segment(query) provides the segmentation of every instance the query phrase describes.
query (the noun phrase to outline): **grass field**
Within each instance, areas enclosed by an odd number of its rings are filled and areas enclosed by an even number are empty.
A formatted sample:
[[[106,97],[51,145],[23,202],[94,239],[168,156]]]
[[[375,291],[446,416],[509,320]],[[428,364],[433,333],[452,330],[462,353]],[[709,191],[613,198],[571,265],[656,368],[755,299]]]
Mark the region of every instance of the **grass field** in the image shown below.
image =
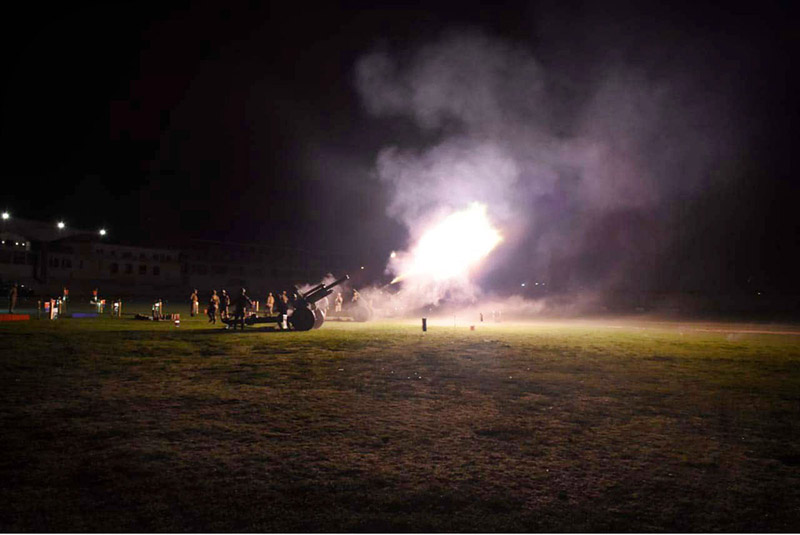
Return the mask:
[[[760,333],[765,327],[616,321],[479,325],[475,331],[443,321],[422,335],[418,323],[327,324],[319,331],[287,333],[258,329],[235,333],[209,327],[204,320],[183,318],[182,325],[102,318],[0,323],[0,420],[3,432],[0,460],[0,530],[7,532],[320,531],[372,532],[665,531],[800,531],[800,335]]]

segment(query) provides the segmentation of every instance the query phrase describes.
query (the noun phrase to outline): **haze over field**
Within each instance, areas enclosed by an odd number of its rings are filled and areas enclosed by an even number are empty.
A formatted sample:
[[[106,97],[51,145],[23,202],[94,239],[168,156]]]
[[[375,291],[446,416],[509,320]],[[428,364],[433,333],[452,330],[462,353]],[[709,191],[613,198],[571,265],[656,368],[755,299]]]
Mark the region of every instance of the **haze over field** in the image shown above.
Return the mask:
[[[687,226],[697,219],[691,208],[735,181],[733,168],[741,163],[749,137],[729,76],[713,77],[701,66],[705,60],[724,61],[710,49],[688,56],[691,38],[668,46],[648,40],[646,28],[634,33],[626,44],[604,35],[614,48],[557,57],[551,43],[543,42],[540,59],[530,46],[473,28],[450,30],[438,37],[410,47],[380,45],[357,62],[356,83],[366,109],[378,120],[412,123],[419,134],[412,141],[384,146],[376,156],[375,171],[389,193],[386,213],[407,228],[410,249],[430,227],[430,221],[463,209],[476,201],[486,204],[488,216],[499,228],[504,240],[472,277],[454,277],[433,296],[430,286],[409,285],[405,293],[425,293],[418,301],[432,302],[455,293],[473,298],[480,287],[508,294],[542,281],[553,291],[570,293],[578,300],[601,299],[605,291],[674,291],[682,287],[718,288],[730,274],[709,273],[717,264],[708,251],[698,251],[691,265],[687,261]],[[397,261],[391,261],[388,272],[398,276]]]

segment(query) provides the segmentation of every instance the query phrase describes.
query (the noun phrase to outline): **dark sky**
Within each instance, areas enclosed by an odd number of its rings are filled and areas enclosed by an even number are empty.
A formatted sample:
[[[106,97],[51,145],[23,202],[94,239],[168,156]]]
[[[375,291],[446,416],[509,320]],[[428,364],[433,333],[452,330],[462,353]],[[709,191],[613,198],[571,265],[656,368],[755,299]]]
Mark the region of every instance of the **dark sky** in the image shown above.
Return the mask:
[[[367,111],[353,81],[358,60],[373,50],[389,50],[399,58],[447,32],[470,27],[529,51],[564,89],[555,117],[569,117],[571,106],[593,90],[597,72],[620,60],[655,78],[675,71],[698,87],[720,86],[706,95],[718,95],[738,131],[747,134],[735,161],[717,172],[726,175],[679,206],[683,227],[661,257],[661,279],[691,270],[698,285],[711,277],[724,281],[720,287],[734,288],[754,279],[766,287],[798,289],[797,82],[798,22],[790,3],[758,2],[717,7],[702,5],[556,2],[344,3],[315,7],[307,3],[215,2],[97,3],[78,2],[55,7],[21,3],[4,7],[2,103],[0,129],[3,182],[0,204],[17,216],[40,219],[63,218],[72,225],[89,228],[109,227],[114,239],[172,244],[191,238],[302,244],[347,252],[362,262],[380,263],[391,250],[406,246],[406,227],[385,214],[391,191],[376,177],[375,162],[380,149],[388,145],[423,146],[439,134],[420,128],[407,118],[376,116]],[[576,266],[584,265],[592,249],[583,249]],[[498,276],[518,272],[498,269]]]

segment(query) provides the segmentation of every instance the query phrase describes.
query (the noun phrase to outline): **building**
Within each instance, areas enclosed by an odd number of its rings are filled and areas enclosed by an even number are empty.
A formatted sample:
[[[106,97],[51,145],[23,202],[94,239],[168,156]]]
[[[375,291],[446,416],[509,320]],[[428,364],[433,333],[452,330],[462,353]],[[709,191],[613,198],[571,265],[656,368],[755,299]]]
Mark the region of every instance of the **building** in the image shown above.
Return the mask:
[[[178,251],[174,250],[111,244],[83,236],[59,241],[52,244],[48,253],[48,271],[44,281],[59,281],[78,292],[87,291],[94,287],[99,287],[103,289],[102,295],[112,296],[150,295],[155,296],[171,292],[175,287],[181,284],[181,267]]]
[[[344,270],[345,259],[342,255],[321,251],[311,251],[302,249],[220,241],[195,240],[188,243],[181,251],[181,261],[185,285],[200,289],[214,289],[246,287],[252,295],[260,295],[272,290],[284,289],[292,285],[319,281],[329,273]]]
[[[298,284],[320,281],[326,274],[344,269],[344,257],[332,253],[250,244],[199,240],[191,241],[179,248],[161,248],[116,244],[96,232],[72,229],[67,226],[14,218],[0,222],[0,282],[7,284],[15,282],[31,287],[39,294],[59,295],[64,287],[68,287],[74,299],[89,294],[95,288],[99,288],[101,296],[108,298],[154,297],[181,298],[195,287],[203,292],[214,289],[246,287],[253,296]]]
[[[113,244],[107,242],[100,234],[79,229],[72,229],[63,224],[52,224],[17,218],[3,220],[0,226],[0,278],[4,284],[17,283],[26,285],[42,295],[60,295],[63,288],[68,286],[73,296],[84,294],[89,295],[93,288],[102,288],[103,296],[126,296],[159,293],[181,283],[180,253],[176,250],[161,249]]]

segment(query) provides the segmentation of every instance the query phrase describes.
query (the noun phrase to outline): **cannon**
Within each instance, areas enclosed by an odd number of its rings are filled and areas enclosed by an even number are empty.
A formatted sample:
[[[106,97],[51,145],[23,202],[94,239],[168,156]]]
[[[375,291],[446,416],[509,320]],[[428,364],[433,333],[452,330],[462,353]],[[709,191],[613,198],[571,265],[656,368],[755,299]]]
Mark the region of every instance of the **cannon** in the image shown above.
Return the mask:
[[[296,289],[297,297],[292,304],[293,309],[286,319],[288,326],[297,331],[306,331],[321,327],[325,320],[325,313],[316,307],[316,302],[331,294],[335,287],[350,279],[348,275],[344,275],[343,277],[329,284],[320,284],[303,293]],[[253,314],[244,319],[244,324],[249,325],[268,323],[283,324],[284,320],[281,314],[275,316],[259,317]],[[228,325],[233,325],[233,319],[225,319],[221,320]]]
[[[327,285],[323,284],[319,284],[308,291],[304,294],[296,290],[298,295],[293,304],[294,310],[288,320],[293,329],[303,331],[321,327],[325,320],[325,313],[316,307],[316,302],[333,293],[333,288],[350,279],[347,274],[345,276]]]
[[[363,298],[360,298],[356,301],[349,299],[344,299],[342,304],[341,311],[335,312],[331,312],[327,317],[328,320],[360,322],[366,322],[372,319],[375,313],[370,302]]]
[[[367,322],[371,320],[375,314],[375,313],[370,305],[362,300],[357,303],[353,303],[347,300],[342,306],[342,311],[337,313],[332,313],[326,318],[333,321]]]

